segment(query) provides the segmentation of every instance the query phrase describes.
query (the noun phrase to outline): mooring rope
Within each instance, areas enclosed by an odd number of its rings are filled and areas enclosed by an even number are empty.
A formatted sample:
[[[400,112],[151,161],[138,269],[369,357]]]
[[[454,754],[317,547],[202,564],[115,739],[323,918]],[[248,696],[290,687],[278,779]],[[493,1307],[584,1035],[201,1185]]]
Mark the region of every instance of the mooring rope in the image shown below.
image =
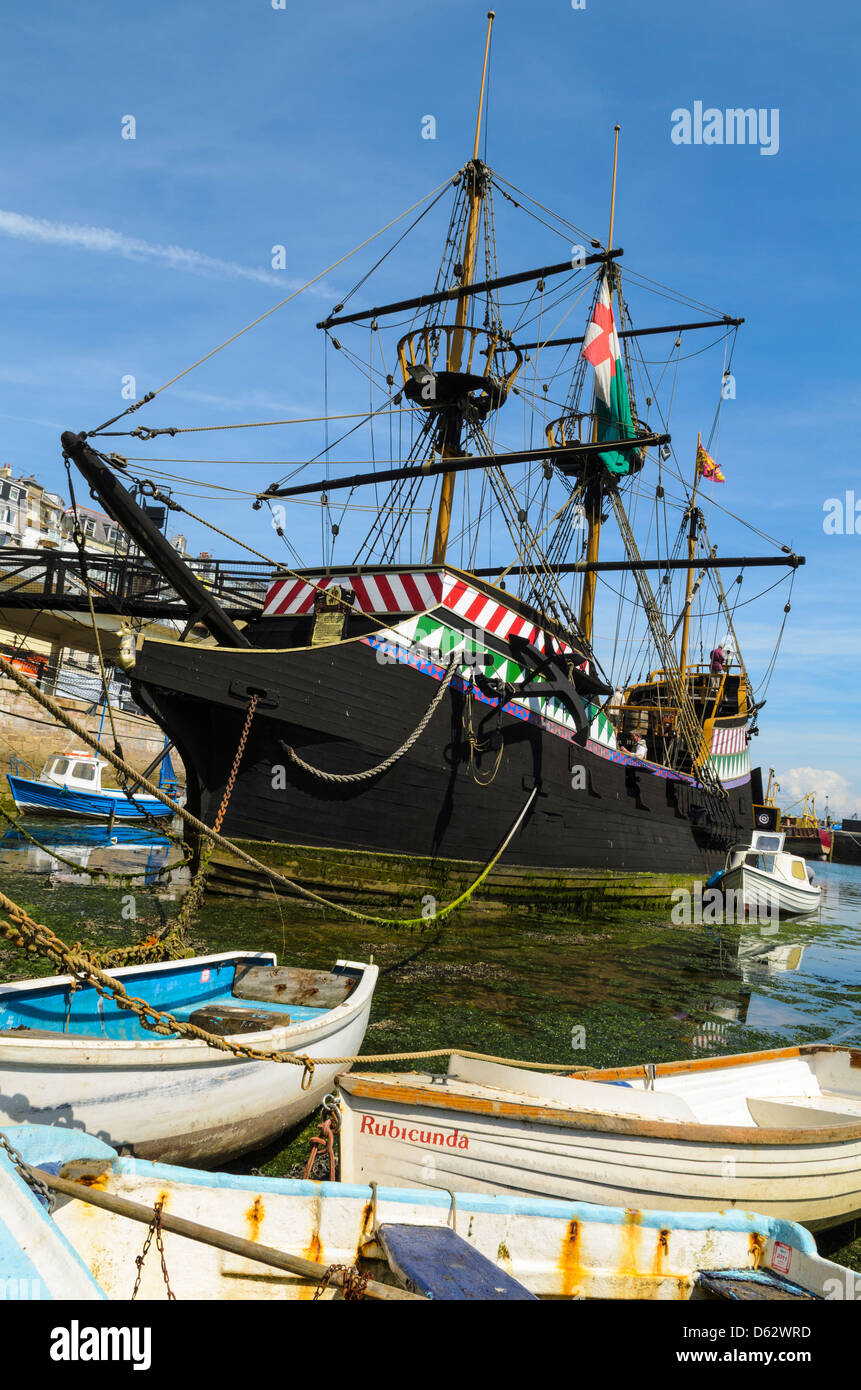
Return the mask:
[[[56,702],[31,682],[0,654],[0,670],[17,684],[28,695],[119,771],[134,776],[137,782],[180,817],[198,833],[265,876],[270,882],[278,884],[307,899],[359,921],[387,927],[427,927],[429,920],[441,920],[463,905],[483,882],[505,850],[522,823],[538,793],[538,783],[534,787],[521,811],[502,843],[474,881],[452,902],[435,911],[432,919],[421,917],[395,919],[369,914],[332,901],[277,872],[210,827],[176,802],[148,779],[137,773],[125,760],[104,745]]]
[[[458,658],[455,654],[451,659],[440,686],[434,696],[428,709],[415,729],[401,746],[377,766],[360,772],[339,774],[331,773],[315,767],[301,758],[294,749],[282,740],[278,740],[280,746],[293,763],[306,773],[328,783],[343,784],[357,783],[380,775],[391,768],[411,749],[423,733],[443,699],[458,666]]]

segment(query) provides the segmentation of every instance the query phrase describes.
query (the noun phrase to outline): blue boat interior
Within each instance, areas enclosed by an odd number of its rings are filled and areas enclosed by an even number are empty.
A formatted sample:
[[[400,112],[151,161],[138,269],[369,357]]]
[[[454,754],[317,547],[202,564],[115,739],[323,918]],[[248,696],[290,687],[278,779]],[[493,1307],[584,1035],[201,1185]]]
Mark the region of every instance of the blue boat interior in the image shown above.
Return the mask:
[[[185,1022],[199,1010],[216,1013],[225,1006],[236,1015],[280,1015],[270,1026],[282,1026],[286,1011],[292,1026],[330,1011],[332,1004],[321,1007],[298,1002],[308,991],[301,978],[313,972],[278,970],[270,953],[255,956],[171,962],[134,973],[121,970],[115,972],[129,994]],[[151,1042],[163,1037],[141,1027],[136,1015],[120,1008],[114,999],[100,996],[92,985],[74,985],[53,978],[42,985],[0,986],[0,1033],[54,1033],[70,1037]],[[253,997],[246,990],[240,998],[234,994],[238,973],[246,974],[250,965],[288,977],[276,1000]],[[289,980],[295,976],[297,985],[291,990]],[[352,983],[346,979],[345,998]],[[265,1018],[257,1030],[266,1029]]]

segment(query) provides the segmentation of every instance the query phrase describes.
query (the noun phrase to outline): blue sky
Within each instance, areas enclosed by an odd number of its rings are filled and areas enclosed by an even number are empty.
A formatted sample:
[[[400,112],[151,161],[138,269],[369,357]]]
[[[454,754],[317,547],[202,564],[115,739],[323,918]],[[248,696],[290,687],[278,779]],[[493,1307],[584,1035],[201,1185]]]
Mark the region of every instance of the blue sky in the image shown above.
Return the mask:
[[[331,0],[272,9],[271,0],[69,5],[7,10],[0,58],[3,156],[0,165],[0,458],[67,494],[57,446],[61,429],[91,427],[122,409],[121,380],[133,373],[139,394],[160,385],[450,176],[470,155],[487,5],[465,0],[437,0],[434,5]],[[796,581],[786,635],[753,752],[796,795],[816,785],[839,811],[861,809],[858,601],[861,534],[824,534],[823,503],[861,488],[853,434],[858,421],[858,22],[856,5],[748,2],[699,7],[677,0],[590,0],[578,11],[566,0],[498,0],[492,53],[487,159],[500,174],[604,240],[606,233],[612,126],[623,126],[615,240],[635,269],[746,320],[733,359],[738,395],[723,408],[719,458],[727,478],[718,500],[808,557]],[[323,402],[323,340],[313,326],[371,263],[368,251],[183,380],[135,419],[153,425],[193,425],[320,415]],[[749,146],[677,146],[670,139],[672,111],[695,103],[779,110],[779,152],[770,157]],[[320,426],[196,436],[134,450],[184,459],[301,459],[322,448]],[[679,457],[692,459],[697,430],[711,423],[714,355],[693,368],[693,395],[680,404],[671,428]],[[784,600],[784,588],[739,611],[739,633],[756,681],[768,660]],[[275,545],[264,516],[242,501],[196,497],[188,504],[268,554]],[[561,242],[535,226],[512,227],[500,271],[562,258]],[[422,288],[435,270],[430,226],[402,258],[387,287],[393,296]],[[190,463],[177,472],[253,490],[285,470]],[[290,527],[306,564],[319,558],[318,523],[293,510]],[[714,514],[709,521],[724,553],[764,548]],[[332,371],[329,410],[361,408],[362,394]],[[217,549],[198,528],[185,527],[194,548]],[[744,595],[766,587],[762,570],[745,577]],[[436,117],[436,140],[421,140],[421,119]],[[285,270],[270,267],[274,244],[286,246]],[[136,139],[121,140],[121,120],[134,115]],[[643,321],[662,321],[658,300]]]

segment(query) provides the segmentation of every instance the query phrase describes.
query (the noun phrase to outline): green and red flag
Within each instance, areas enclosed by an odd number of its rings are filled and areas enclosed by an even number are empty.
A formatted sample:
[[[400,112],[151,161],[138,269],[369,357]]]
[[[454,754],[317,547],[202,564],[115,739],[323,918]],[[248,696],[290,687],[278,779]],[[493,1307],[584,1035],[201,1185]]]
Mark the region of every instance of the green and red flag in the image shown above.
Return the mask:
[[[595,403],[598,441],[636,438],[632,417],[627,383],[623,367],[607,278],[603,276],[592,316],[585,333],[582,355],[595,369]],[[616,475],[627,475],[638,460],[636,449],[623,450],[609,450],[598,455],[608,471]]]

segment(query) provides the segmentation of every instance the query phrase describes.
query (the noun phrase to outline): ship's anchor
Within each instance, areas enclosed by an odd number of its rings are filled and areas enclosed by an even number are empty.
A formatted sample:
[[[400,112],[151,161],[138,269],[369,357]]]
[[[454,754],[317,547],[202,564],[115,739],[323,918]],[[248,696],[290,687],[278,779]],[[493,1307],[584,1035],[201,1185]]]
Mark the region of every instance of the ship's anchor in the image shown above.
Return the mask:
[[[512,637],[509,643],[519,661],[528,666],[530,678],[525,684],[502,683],[476,674],[475,683],[483,693],[502,702],[512,698],[555,697],[575,720],[578,736],[588,731],[591,722],[583,699],[577,688],[578,683],[587,695],[607,695],[613,692],[610,687],[581,671],[573,669],[569,660],[548,645],[548,652],[542,652],[532,643],[522,637]]]

